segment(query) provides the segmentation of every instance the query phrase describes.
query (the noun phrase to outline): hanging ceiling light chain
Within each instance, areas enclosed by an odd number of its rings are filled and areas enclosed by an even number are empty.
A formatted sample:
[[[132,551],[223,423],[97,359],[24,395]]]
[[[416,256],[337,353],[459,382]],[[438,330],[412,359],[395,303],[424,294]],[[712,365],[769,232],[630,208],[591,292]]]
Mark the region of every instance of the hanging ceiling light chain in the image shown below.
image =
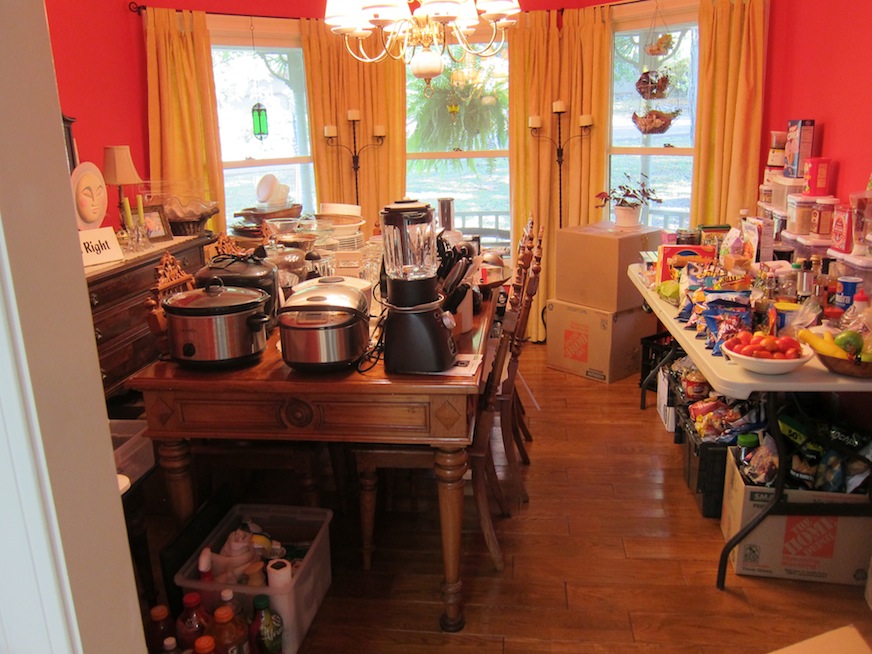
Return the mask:
[[[412,12],[409,0],[327,0],[324,21],[334,33],[343,36],[347,50],[356,59],[364,63],[376,63],[389,57],[407,63],[415,77],[424,79],[429,86],[430,80],[444,71],[442,56],[447,53],[454,62],[460,62],[468,54],[481,57],[488,57],[498,54],[505,43],[507,29],[517,22],[509,17],[520,12],[518,0],[420,0],[420,6]],[[482,20],[491,26],[490,36],[485,45],[476,47],[468,41]],[[369,55],[365,42],[375,32],[378,36],[377,52]],[[452,37],[463,51],[460,58],[456,57],[449,46]]]

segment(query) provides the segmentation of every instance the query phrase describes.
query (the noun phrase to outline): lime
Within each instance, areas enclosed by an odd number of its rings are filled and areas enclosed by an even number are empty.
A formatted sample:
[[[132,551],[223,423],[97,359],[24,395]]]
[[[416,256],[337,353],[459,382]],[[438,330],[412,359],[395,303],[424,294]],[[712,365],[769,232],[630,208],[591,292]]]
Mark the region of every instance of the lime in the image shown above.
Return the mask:
[[[863,347],[863,340],[862,336],[859,332],[852,330],[845,330],[836,335],[834,339],[834,343],[849,354],[853,356],[861,351]]]

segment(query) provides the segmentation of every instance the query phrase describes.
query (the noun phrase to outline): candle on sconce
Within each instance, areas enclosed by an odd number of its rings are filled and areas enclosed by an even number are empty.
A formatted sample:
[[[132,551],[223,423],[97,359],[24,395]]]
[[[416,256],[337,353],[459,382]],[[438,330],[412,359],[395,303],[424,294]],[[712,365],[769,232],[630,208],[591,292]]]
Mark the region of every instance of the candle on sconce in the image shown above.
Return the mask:
[[[534,116],[536,115],[528,117],[528,127],[531,129],[538,129],[542,127],[542,120],[540,116]]]
[[[382,137],[386,136],[386,129],[384,125],[375,125],[373,128],[373,135],[376,137]]]
[[[139,225],[144,226],[145,224],[144,215],[144,211],[143,198],[141,194],[137,194],[136,198],[137,202],[137,212]]]
[[[355,109],[350,109],[347,113],[347,117],[348,121],[354,121],[352,122],[360,121],[361,118],[360,111]]]
[[[324,125],[324,134],[325,138],[335,138],[337,135],[337,127],[333,125]]]
[[[565,102],[561,100],[557,100],[552,103],[552,113],[562,113],[566,112],[566,106]]]
[[[583,128],[593,126],[593,116],[589,114],[584,114],[579,116],[578,123],[579,127]]]

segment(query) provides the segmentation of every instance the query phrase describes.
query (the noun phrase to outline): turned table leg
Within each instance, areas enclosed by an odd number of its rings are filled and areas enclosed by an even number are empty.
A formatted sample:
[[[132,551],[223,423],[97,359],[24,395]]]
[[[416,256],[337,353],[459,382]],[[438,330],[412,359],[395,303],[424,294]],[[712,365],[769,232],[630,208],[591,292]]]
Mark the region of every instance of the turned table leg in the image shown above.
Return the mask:
[[[465,627],[465,621],[461,600],[462,584],[460,573],[464,476],[468,467],[468,456],[465,449],[453,450],[437,449],[435,453],[435,474],[437,483],[443,555],[444,577],[442,592],[444,612],[440,618],[440,627],[447,632],[459,632]]]
[[[161,441],[158,447],[158,453],[159,463],[163,471],[167,490],[171,513],[177,525],[184,525],[194,513],[195,508],[194,491],[191,473],[191,462],[190,443],[186,440],[174,440],[172,441]]]

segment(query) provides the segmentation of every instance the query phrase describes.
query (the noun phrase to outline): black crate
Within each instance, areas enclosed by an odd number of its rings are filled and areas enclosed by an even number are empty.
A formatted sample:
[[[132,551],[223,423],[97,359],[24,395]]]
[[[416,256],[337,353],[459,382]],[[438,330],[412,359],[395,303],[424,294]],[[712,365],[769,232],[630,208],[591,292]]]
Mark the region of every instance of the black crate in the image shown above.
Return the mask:
[[[652,370],[657,367],[660,362],[668,353],[672,347],[673,338],[668,331],[663,331],[650,336],[641,338],[641,366],[639,386],[641,387]],[[656,392],[657,388],[657,380],[656,376],[644,387],[648,390]]]
[[[684,459],[685,480],[695,499],[704,517],[720,518],[728,445],[703,441],[693,426],[693,424],[685,407],[676,407],[676,431],[682,430],[685,441]]]

